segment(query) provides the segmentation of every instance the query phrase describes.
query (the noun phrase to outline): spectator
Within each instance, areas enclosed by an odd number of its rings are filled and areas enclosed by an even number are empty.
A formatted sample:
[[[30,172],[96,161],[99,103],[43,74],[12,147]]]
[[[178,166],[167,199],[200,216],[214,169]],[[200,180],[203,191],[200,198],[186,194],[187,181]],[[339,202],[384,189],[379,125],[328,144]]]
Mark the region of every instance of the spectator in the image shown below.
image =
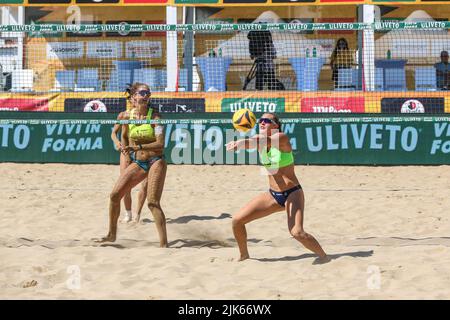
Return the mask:
[[[338,86],[338,69],[347,69],[352,67],[353,63],[353,54],[349,48],[347,40],[344,38],[340,38],[337,42],[336,46],[332,53],[331,58],[330,65],[332,69],[332,79],[334,83],[334,87],[337,88]]]
[[[441,62],[435,64],[434,66],[436,69],[437,85],[438,89],[445,90],[449,90],[450,88],[450,70],[448,61],[449,57],[449,55],[447,51],[442,51],[440,55],[441,61]]]

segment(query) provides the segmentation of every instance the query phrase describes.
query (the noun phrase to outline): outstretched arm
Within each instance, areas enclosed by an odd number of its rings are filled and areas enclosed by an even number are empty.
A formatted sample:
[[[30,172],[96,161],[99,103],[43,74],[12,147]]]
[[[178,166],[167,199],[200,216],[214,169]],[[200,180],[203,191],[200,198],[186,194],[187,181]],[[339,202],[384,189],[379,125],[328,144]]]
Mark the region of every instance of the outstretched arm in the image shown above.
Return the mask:
[[[287,135],[283,133],[276,133],[268,137],[263,135],[258,134],[246,139],[241,139],[236,141],[232,141],[226,144],[226,149],[227,151],[243,149],[253,149],[257,148],[258,150],[263,148],[269,145],[277,145],[282,148],[284,148],[289,145],[289,139]]]

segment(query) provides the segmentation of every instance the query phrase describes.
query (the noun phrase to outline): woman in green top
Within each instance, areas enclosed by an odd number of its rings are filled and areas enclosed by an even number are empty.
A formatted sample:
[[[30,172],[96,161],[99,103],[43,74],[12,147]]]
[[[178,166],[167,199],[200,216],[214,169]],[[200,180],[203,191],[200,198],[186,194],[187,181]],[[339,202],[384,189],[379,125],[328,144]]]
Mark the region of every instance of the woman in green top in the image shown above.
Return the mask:
[[[115,242],[117,233],[117,222],[120,215],[120,201],[132,188],[148,177],[148,188],[147,197],[148,205],[154,217],[160,240],[160,247],[168,247],[165,216],[160,205],[160,201],[166,175],[167,165],[163,158],[164,148],[164,134],[162,125],[146,124],[130,124],[123,127],[122,134],[122,152],[129,157],[130,164],[120,176],[113,189],[110,195],[110,201],[109,216],[110,220],[109,231],[107,236],[99,240],[101,242]],[[148,85],[140,83],[134,83],[128,90],[131,100],[135,107],[124,115],[123,119],[147,120],[154,119],[160,119],[160,115],[148,107],[151,94]]]
[[[260,133],[248,139],[243,139],[231,142],[226,145],[227,150],[248,149],[258,148],[261,161],[268,171],[269,183],[270,188],[268,192],[262,193],[248,203],[233,216],[233,231],[240,250],[240,261],[244,260],[249,258],[247,243],[247,235],[245,224],[273,213],[286,210],[289,230],[291,235],[308,249],[320,256],[314,263],[322,263],[330,260],[316,239],[305,231],[303,227],[304,215],[304,193],[294,171],[294,162],[291,145],[288,136],[280,131],[281,126],[278,117],[272,113],[265,113],[259,120]]]

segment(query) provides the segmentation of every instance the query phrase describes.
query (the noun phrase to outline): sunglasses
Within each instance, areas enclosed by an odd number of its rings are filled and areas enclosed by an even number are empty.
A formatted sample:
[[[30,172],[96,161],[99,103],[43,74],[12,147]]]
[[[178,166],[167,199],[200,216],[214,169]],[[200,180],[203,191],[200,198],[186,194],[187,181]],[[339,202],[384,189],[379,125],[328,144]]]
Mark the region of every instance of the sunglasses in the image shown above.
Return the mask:
[[[258,122],[261,124],[262,123],[269,124],[273,124],[275,123],[273,119],[267,118],[260,118]]]
[[[141,90],[136,93],[140,95],[143,97],[150,95],[151,95],[151,92],[148,90]]]

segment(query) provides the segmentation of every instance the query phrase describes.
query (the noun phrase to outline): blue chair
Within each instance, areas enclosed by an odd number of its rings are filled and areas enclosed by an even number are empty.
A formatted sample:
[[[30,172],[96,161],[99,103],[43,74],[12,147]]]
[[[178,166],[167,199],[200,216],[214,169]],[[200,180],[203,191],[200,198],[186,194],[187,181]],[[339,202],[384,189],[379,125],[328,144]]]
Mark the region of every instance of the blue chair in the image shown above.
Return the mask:
[[[405,71],[404,69],[396,68],[389,68],[385,69],[385,83],[384,87],[385,91],[406,91],[406,80]]]
[[[232,62],[232,58],[226,57],[216,57],[212,58],[206,57],[196,57],[196,61],[199,67],[203,77],[205,91],[226,91],[226,80],[227,72]]]
[[[179,82],[178,84],[179,88],[183,88],[186,90],[187,90],[188,84],[188,70],[184,68],[183,68],[179,70]]]
[[[337,84],[336,91],[352,91],[356,89],[354,86],[353,77],[353,69],[343,68],[337,70],[338,74]]]
[[[159,87],[160,79],[160,74],[159,70],[150,68],[145,68],[141,69],[135,69],[134,71],[134,75],[133,82],[138,82],[147,84],[150,88],[151,91],[158,91],[156,87]]]
[[[183,68],[179,70],[178,88],[184,88],[186,91],[188,84],[188,76],[187,69]],[[167,71],[165,70],[161,70],[160,85],[163,91],[166,86],[167,86]]]
[[[132,60],[131,61],[127,60],[119,61],[121,60],[115,60],[117,61],[113,61],[113,65],[114,65],[117,71],[124,70],[129,70],[131,75],[131,79],[134,79],[134,72],[136,69],[140,69],[143,67],[143,63],[142,61],[138,61]]]
[[[320,72],[322,67],[325,62],[325,58],[305,58],[296,57],[292,58],[288,58],[296,75],[297,81],[297,91],[318,91],[318,83]]]
[[[418,91],[436,91],[437,89],[437,81],[436,72],[435,68],[431,67],[419,67],[415,68],[415,90]]]
[[[55,89],[58,91],[73,91],[75,87],[75,80],[76,74],[75,70],[57,70],[55,76]]]
[[[383,71],[383,68],[376,68],[375,71],[375,91],[384,91]]]
[[[77,78],[76,91],[101,91],[102,89],[102,82],[103,81],[99,80],[98,69],[90,68],[85,68],[83,69],[79,69]]]
[[[106,91],[119,92],[124,92],[126,89],[128,85],[132,83],[131,72],[131,70],[113,70],[111,73],[110,78],[107,85]]]
[[[352,70],[352,87],[356,90],[361,90],[362,88],[362,82],[360,82],[359,75],[359,69],[355,68],[354,68],[350,70]]]

